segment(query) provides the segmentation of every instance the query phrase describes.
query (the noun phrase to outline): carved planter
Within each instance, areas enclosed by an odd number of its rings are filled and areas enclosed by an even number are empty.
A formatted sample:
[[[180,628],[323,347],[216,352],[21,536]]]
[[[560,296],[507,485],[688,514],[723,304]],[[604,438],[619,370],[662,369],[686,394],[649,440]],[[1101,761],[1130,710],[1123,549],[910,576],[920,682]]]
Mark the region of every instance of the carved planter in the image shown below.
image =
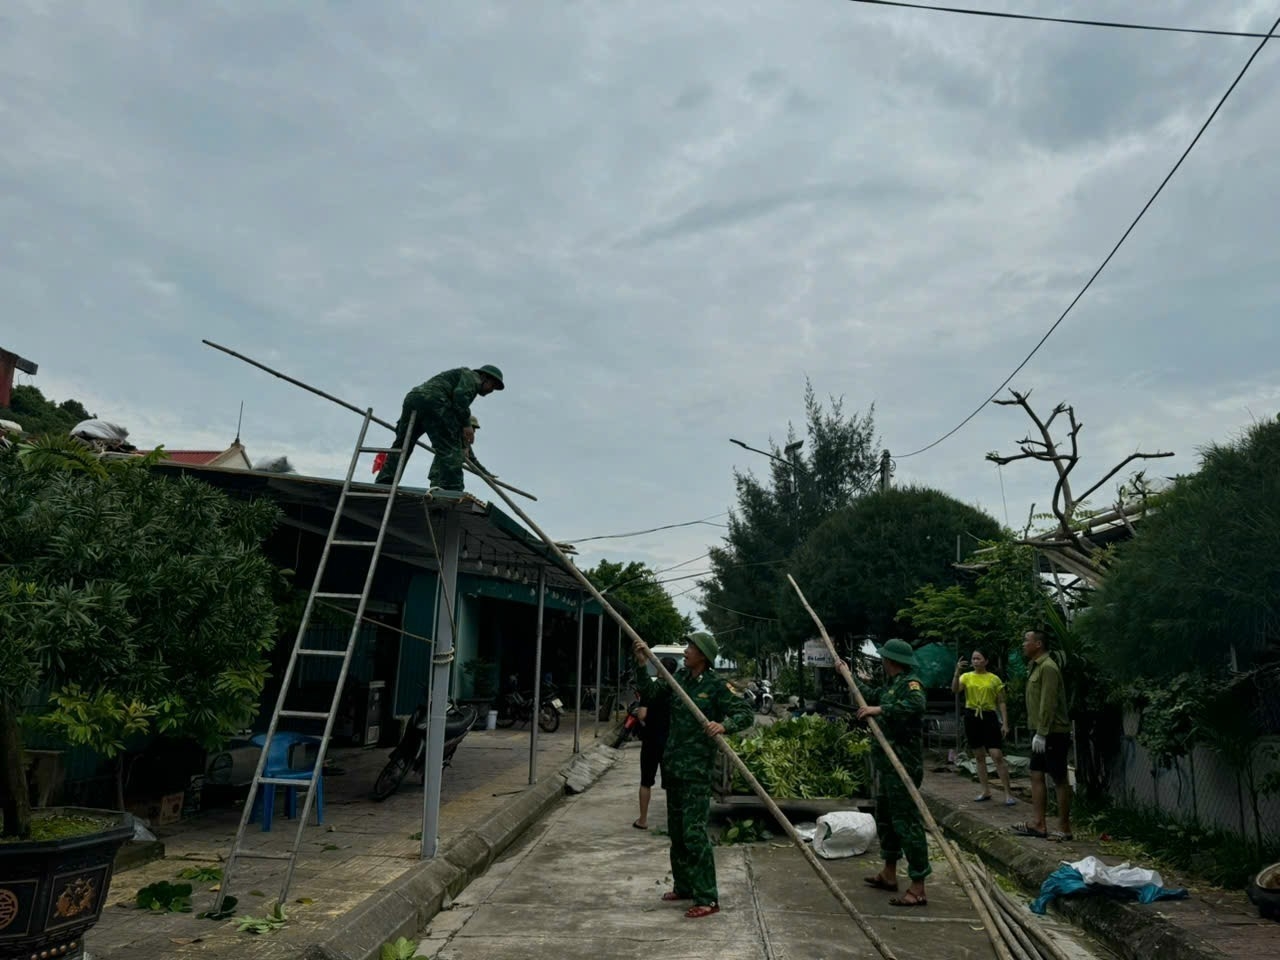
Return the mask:
[[[0,960],[78,960],[84,956],[84,934],[99,918],[108,893],[114,858],[121,845],[133,836],[133,819],[128,813],[68,807],[39,811],[43,814],[88,816],[108,822],[110,826],[98,832],[55,840],[0,843]]]

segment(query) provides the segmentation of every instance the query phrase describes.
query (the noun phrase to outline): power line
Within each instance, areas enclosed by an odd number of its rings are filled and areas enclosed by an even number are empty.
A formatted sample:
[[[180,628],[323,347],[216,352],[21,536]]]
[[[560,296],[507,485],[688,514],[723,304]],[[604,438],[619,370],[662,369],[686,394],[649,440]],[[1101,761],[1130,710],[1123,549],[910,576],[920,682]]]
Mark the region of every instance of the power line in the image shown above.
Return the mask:
[[[767,622],[776,622],[778,618],[767,618],[737,610],[705,599],[703,599],[702,603],[725,610],[733,614]]]
[[[851,2],[869,5],[901,8],[1011,20],[1097,27],[1155,32],[1249,38],[1267,38],[1276,35],[1272,32],[1262,33],[1200,28],[1193,28],[1086,19],[1055,17],[967,8],[890,0],[849,0]]]
[[[670,524],[632,532],[609,535],[604,535],[581,538],[571,538],[568,542],[575,544],[608,539],[619,539],[645,535],[657,532],[696,525],[700,524],[728,528],[725,524],[710,523],[714,519],[727,515],[730,511],[725,511],[699,520]]]
[[[978,415],[1013,379],[1030,361],[1090,288],[1134,230],[1193,149],[1251,66],[1280,23],[1279,17],[1262,39],[1184,151],[1105,258],[1061,314],[1021,362],[982,403],[952,429],[926,446],[894,458],[903,459],[928,451],[951,437]]]

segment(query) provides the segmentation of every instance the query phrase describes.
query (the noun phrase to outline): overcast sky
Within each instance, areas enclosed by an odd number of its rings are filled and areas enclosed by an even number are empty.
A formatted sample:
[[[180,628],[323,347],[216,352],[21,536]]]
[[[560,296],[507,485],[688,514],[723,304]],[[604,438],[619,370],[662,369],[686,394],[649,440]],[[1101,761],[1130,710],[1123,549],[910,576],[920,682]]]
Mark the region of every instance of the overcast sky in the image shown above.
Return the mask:
[[[241,400],[249,455],[287,454],[302,473],[332,475],[345,469],[359,418],[201,345],[208,337],[395,419],[405,389],[448,367],[494,363],[505,369],[509,389],[476,402],[483,463],[541,498],[530,512],[557,539],[606,534],[713,516],[732,506],[734,468],[767,471],[767,461],[729,444],[730,435],[762,447],[801,420],[804,379],[858,411],[874,403],[883,444],[897,455],[922,447],[952,427],[1009,373],[1073,297],[1193,135],[1258,41],[1029,24],[871,7],[837,0],[303,2],[144,3],[7,0],[0,9],[0,345],[40,363],[32,382],[57,401],[75,396],[144,445],[220,449],[233,439]],[[1177,451],[1155,474],[1193,470],[1197,448],[1280,411],[1275,308],[1280,296],[1276,211],[1280,203],[1280,42],[1272,41],[1153,210],[1075,311],[1014,383],[1046,408],[1069,400],[1084,423],[1082,474],[1103,470],[1136,447]],[[1027,428],[1020,412],[992,406],[945,444],[899,463],[894,481],[927,483],[1006,518],[998,474],[982,454],[1011,450]],[[1120,19],[1263,31],[1278,13],[1273,2],[973,0],[989,9]],[[603,544],[583,555],[670,565],[701,554],[724,531],[698,526]],[[1043,468],[1018,463],[1003,470],[1009,522],[1017,526],[1052,487]]]

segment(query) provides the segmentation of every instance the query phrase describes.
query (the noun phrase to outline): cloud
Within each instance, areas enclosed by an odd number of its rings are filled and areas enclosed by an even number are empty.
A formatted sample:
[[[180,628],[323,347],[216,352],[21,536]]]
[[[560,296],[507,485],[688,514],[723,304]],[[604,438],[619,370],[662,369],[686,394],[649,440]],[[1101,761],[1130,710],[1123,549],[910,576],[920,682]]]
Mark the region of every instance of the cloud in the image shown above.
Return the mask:
[[[1246,58],[1252,42],[1014,24],[846,4],[739,2],[530,5],[483,0],[451,5],[151,4],[121,0],[103,4],[21,3],[5,6],[0,62],[0,344],[42,364],[35,384],[128,425],[139,443],[189,447],[229,443],[241,399],[250,454],[287,453],[301,471],[338,473],[356,436],[357,417],[199,345],[210,337],[394,420],[405,390],[443,368],[494,362],[506,370],[511,389],[478,402],[483,462],[540,496],[534,516],[555,535],[612,532],[707,516],[732,504],[732,469],[763,467],[726,438],[763,442],[801,419],[804,378],[862,410],[874,402],[886,446],[901,455],[940,437],[1013,370],[1100,262]],[[1014,383],[1048,402],[1071,400],[1086,421],[1089,463],[1103,469],[1139,444],[1177,449],[1176,469],[1194,468],[1195,448],[1275,410],[1275,323],[1280,267],[1267,211],[1280,201],[1274,50],[1266,50],[1161,199],[1088,295]],[[931,452],[899,462],[898,479],[936,485],[1016,523],[1051,487],[1031,468],[996,471],[981,456],[1018,440],[1025,426],[1012,412],[992,408]],[[705,551],[708,531],[689,529],[602,546],[589,555],[670,565]],[[1205,6],[1184,0],[1161,8],[1164,20],[1264,29],[1274,16],[1258,1]],[[1093,0],[1089,15],[1121,17],[1125,4]]]

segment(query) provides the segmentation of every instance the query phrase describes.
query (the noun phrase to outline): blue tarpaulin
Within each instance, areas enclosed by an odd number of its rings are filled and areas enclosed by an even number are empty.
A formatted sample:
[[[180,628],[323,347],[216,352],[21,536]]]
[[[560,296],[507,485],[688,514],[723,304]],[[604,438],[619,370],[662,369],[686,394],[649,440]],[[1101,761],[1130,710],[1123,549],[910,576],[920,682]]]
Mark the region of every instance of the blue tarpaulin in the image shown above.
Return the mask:
[[[1101,892],[1124,899],[1135,899],[1144,904],[1167,899],[1183,899],[1189,895],[1187,890],[1182,888],[1166,888],[1153,883],[1140,886],[1117,886],[1087,883],[1079,870],[1065,864],[1053,872],[1042,884],[1039,897],[1030,904],[1031,911],[1039,915],[1045,915],[1048,906],[1055,898],[1085,892]]]

